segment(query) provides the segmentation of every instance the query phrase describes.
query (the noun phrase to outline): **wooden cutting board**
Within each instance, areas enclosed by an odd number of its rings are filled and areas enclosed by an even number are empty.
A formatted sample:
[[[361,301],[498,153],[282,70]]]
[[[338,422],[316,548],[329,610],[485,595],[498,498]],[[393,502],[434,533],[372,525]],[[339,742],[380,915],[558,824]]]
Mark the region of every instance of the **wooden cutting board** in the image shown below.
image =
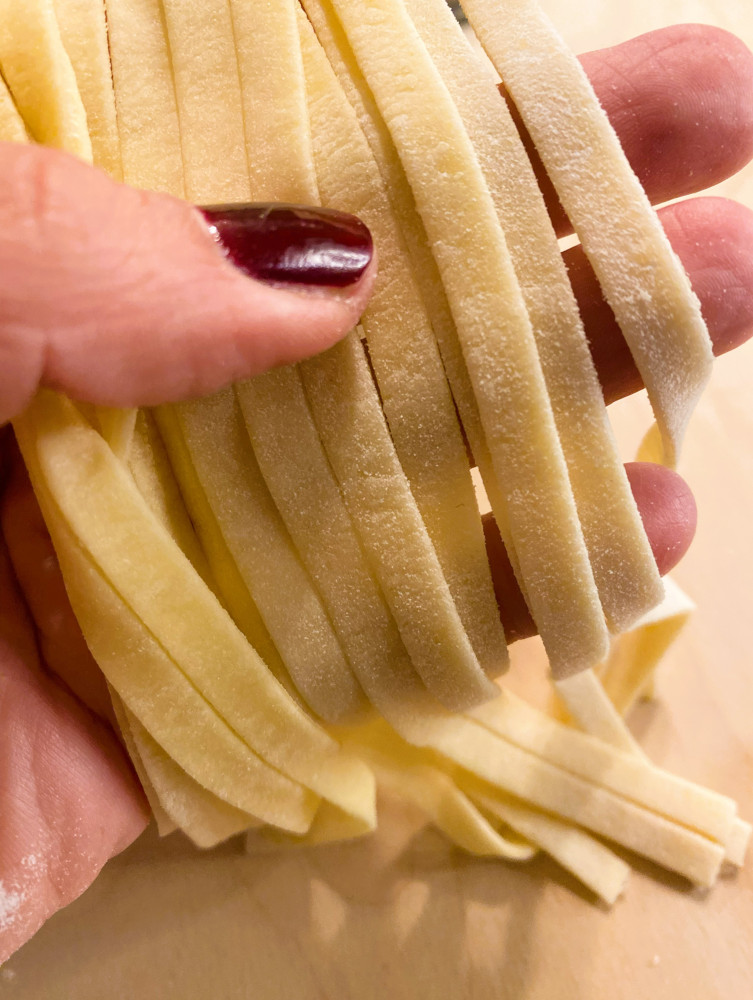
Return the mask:
[[[753,996],[753,864],[706,895],[641,863],[623,899],[608,913],[546,859],[520,866],[471,859],[450,848],[416,813],[391,800],[382,803],[380,831],[368,840],[344,846],[270,851],[247,857],[236,843],[204,855],[176,836],[160,843],[152,831],[110,865],[79,901],[57,916],[0,971],[0,998],[18,1000],[326,1000],[486,1000],[634,1000],[638,997],[690,1000],[743,1000]],[[718,363],[714,381],[694,420],[682,469],[699,499],[700,520],[697,541],[675,577],[699,604],[699,611],[661,669],[656,702],[638,708],[630,723],[653,758],[670,769],[737,798],[744,816],[753,820],[753,666],[750,643],[753,590],[753,417],[749,403],[753,381],[753,345]],[[578,23],[573,25],[572,0],[550,0],[548,5],[579,50],[681,19],[724,22],[753,44],[752,0],[725,0],[724,11],[690,0],[578,1]],[[614,420],[627,449],[647,423],[646,403],[638,398],[615,407]],[[534,641],[515,651],[518,668],[538,663],[539,651]],[[753,206],[753,170],[732,188]]]

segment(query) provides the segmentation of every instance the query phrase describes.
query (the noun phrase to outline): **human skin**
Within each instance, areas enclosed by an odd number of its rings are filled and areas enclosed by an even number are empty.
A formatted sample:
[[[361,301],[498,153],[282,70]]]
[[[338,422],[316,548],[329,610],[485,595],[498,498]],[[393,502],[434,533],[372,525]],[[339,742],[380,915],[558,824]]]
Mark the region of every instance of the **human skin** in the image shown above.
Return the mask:
[[[210,392],[232,381],[322,350],[351,328],[368,299],[374,268],[347,292],[290,291],[250,281],[223,259],[196,210],[170,199],[127,190],[62,154],[35,149],[0,147],[4,184],[0,212],[0,423],[19,411],[42,384],[84,400],[118,406],[147,405]],[[107,690],[70,611],[52,547],[8,428],[0,431],[0,885],[16,901],[12,917],[0,923],[0,962],[26,941],[51,914],[79,896],[106,862],[136,838],[149,819],[145,801],[113,730]],[[739,41],[717,29],[684,26],[653,33],[582,59],[653,203],[698,192],[740,170],[753,157],[753,57]],[[660,210],[661,220],[698,293],[717,354],[741,345],[753,331],[753,213],[727,200],[698,198]],[[684,555],[695,529],[695,503],[686,485],[673,472],[635,463],[627,469],[660,569],[666,573]],[[640,378],[587,262],[578,248],[565,254],[608,402],[640,389]],[[505,609],[505,627],[512,638],[530,633],[532,627],[491,521],[486,532],[497,590]],[[569,224],[542,178],[558,231],[566,234]]]

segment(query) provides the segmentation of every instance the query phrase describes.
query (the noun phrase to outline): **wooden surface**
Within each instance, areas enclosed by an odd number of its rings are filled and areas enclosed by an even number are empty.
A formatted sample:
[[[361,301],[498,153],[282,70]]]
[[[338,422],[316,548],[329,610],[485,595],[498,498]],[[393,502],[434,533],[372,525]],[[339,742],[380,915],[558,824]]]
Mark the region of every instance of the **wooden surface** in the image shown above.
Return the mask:
[[[705,896],[643,864],[611,913],[599,908],[553,865],[542,859],[521,867],[471,859],[452,849],[411,811],[385,801],[380,831],[367,841],[340,847],[278,851],[246,857],[237,843],[203,855],[178,837],[160,843],[152,832],[110,864],[86,895],[54,919],[0,971],[0,998],[19,1000],[179,1000],[366,1000],[389,997],[393,1000],[508,1000],[633,1000],[637,997],[742,1000],[753,995],[753,864]],[[753,381],[753,345],[718,364],[714,382],[694,420],[682,470],[699,499],[700,521],[697,541],[675,577],[699,604],[699,612],[662,667],[657,700],[635,712],[631,724],[655,761],[739,799],[742,814],[753,820],[753,674],[750,643],[753,585],[753,416],[748,402]],[[595,43],[595,31],[609,40],[682,17],[719,21],[719,11],[704,17],[708,4],[634,0],[619,6],[620,28],[603,24],[603,15],[583,16],[572,37],[580,49]],[[627,448],[647,421],[644,401],[636,400],[615,409],[615,421]],[[753,41],[751,0],[727,0],[729,24]],[[517,661],[536,661],[538,649],[532,644],[516,653]],[[571,5],[571,0],[551,0],[555,12]],[[753,203],[750,171],[744,185]]]

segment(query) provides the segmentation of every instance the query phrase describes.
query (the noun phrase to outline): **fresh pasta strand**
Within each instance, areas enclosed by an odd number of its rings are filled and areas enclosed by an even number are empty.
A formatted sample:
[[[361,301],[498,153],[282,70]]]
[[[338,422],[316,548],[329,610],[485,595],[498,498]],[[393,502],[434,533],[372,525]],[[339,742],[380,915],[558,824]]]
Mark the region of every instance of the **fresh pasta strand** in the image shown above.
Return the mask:
[[[647,388],[661,431],[667,465],[675,466],[690,415],[710,375],[713,360],[710,339],[691,285],[626,157],[582,67],[535,0],[464,0],[463,6],[471,24],[519,110],[566,211],[595,270],[605,296],[613,310]]]

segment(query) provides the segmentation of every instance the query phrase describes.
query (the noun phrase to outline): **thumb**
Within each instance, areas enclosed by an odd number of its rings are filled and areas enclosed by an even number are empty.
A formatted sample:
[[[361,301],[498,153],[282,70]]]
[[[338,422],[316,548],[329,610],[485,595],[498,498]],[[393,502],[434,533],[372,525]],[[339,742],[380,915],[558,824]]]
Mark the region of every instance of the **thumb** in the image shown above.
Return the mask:
[[[116,407],[157,404],[212,392],[231,382],[324,350],[355,327],[376,277],[370,233],[357,218],[337,212],[281,206],[248,206],[202,212],[174,198],[127,188],[62,152],[0,143],[0,352],[0,424],[22,410],[40,386],[58,389],[79,400]]]

